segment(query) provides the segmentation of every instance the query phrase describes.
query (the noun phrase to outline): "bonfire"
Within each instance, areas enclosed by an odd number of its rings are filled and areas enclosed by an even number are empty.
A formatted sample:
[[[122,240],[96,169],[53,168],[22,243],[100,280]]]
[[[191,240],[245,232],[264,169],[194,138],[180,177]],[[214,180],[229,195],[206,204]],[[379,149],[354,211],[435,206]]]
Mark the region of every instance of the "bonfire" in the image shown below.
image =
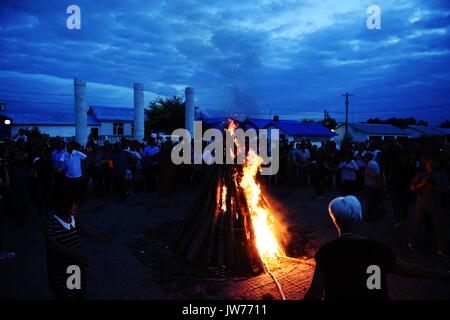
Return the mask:
[[[191,262],[195,262],[208,267],[220,267],[233,274],[256,274],[268,269],[268,262],[285,255],[284,250],[281,242],[277,234],[277,221],[258,181],[258,173],[263,163],[263,159],[253,150],[248,150],[243,165],[209,165],[199,192],[184,222],[177,231],[173,242],[174,254]],[[242,152],[247,151],[235,141],[235,151],[231,151],[233,157]],[[237,122],[231,121],[227,129],[233,137]]]

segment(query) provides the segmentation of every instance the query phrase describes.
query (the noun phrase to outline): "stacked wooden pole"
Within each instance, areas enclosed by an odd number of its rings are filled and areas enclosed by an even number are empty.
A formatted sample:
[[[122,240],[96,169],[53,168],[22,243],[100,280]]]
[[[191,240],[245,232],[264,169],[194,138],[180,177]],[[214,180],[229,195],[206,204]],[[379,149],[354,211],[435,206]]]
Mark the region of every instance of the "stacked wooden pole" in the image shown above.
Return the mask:
[[[232,274],[240,275],[260,273],[265,269],[257,249],[251,218],[244,192],[238,183],[239,177],[242,173],[242,167],[238,165],[223,165],[221,166],[209,166],[206,172],[198,194],[185,220],[175,233],[172,243],[173,252],[177,256],[190,262],[198,263],[206,267],[221,267]]]

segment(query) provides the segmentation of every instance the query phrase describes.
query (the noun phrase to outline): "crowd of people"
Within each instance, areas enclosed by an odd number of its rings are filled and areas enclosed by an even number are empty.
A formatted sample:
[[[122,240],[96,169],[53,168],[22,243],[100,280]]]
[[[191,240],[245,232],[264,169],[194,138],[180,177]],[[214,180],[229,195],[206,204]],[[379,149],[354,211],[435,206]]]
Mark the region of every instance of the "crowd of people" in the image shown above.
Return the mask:
[[[33,220],[39,224],[45,235],[47,250],[47,274],[51,291],[56,299],[85,299],[85,275],[84,268],[90,264],[90,258],[81,248],[79,234],[105,242],[109,242],[109,236],[98,234],[85,228],[79,220],[77,214],[78,208],[88,196],[97,197],[115,197],[118,201],[122,201],[135,192],[161,192],[163,196],[169,196],[174,189],[176,181],[179,187],[187,184],[194,185],[192,179],[197,179],[198,167],[183,166],[175,167],[170,159],[172,143],[151,135],[144,143],[125,139],[112,143],[105,141],[101,143],[91,136],[85,146],[80,145],[73,140],[65,141],[58,137],[53,138],[31,131],[20,130],[14,138],[1,141],[0,146],[0,260],[15,257],[15,252],[7,250],[4,240],[7,219],[20,228],[24,227],[27,221]],[[82,269],[81,290],[69,290],[66,285],[67,266],[77,265]]]
[[[434,138],[399,141],[395,140],[376,141],[358,144],[346,142],[341,145],[339,151],[334,141],[326,142],[320,146],[314,145],[307,141],[302,141],[298,143],[283,141],[280,153],[280,172],[273,182],[288,194],[292,193],[296,185],[303,186],[310,185],[314,190],[316,199],[323,199],[327,191],[338,190],[342,196],[354,195],[365,202],[364,219],[369,222],[374,222],[386,214],[388,201],[383,200],[390,199],[393,215],[392,219],[394,228],[402,228],[406,223],[410,209],[414,206],[411,238],[408,247],[415,252],[418,232],[425,221],[432,226],[436,241],[436,252],[445,257],[444,243],[442,235],[442,218],[450,212],[450,186],[449,182],[450,172],[450,146]]]
[[[57,200],[67,196],[79,203],[83,201],[88,194],[95,197],[114,196],[119,200],[123,200],[129,195],[136,191],[160,191],[167,195],[174,189],[176,176],[178,182],[189,183],[193,175],[190,169],[185,166],[175,167],[170,160],[171,146],[171,141],[162,141],[156,137],[150,136],[145,143],[126,139],[113,143],[106,142],[100,143],[92,137],[84,147],[72,140],[66,141],[57,137],[51,138],[45,135],[40,135],[29,137],[22,131],[13,139],[4,141],[0,146],[0,176],[2,183],[2,204],[6,212],[12,212],[18,225],[23,224],[23,219],[34,202],[39,209],[39,212],[45,215],[55,208]]]
[[[79,204],[89,194],[95,197],[114,196],[120,201],[136,191],[159,192],[166,196],[181,186],[196,186],[205,167],[200,165],[174,165],[170,159],[172,143],[152,134],[145,142],[123,139],[115,143],[100,143],[91,136],[85,147],[73,141],[64,142],[61,138],[51,138],[45,135],[28,135],[22,130],[15,137],[0,144],[0,172],[2,205],[6,212],[12,212],[18,225],[22,225],[33,201],[42,215],[48,214],[56,205],[55,200],[70,197]],[[356,144],[344,143],[338,148],[335,142],[328,141],[318,145],[305,140],[296,143],[282,140],[280,145],[280,167],[277,174],[269,178],[269,183],[285,194],[292,194],[297,187],[311,187],[317,199],[323,199],[327,191],[338,190],[343,195],[354,195],[365,200],[365,221],[375,221],[387,212],[383,199],[389,198],[394,212],[393,222],[395,229],[404,226],[411,206],[415,199],[417,216],[423,216],[422,211],[431,207],[445,211],[449,210],[448,198],[439,186],[447,186],[450,173],[450,147],[435,140],[406,140],[402,142],[390,140]],[[419,224],[421,219],[416,218],[413,225]],[[433,225],[440,223],[432,218]]]
[[[69,226],[67,230],[57,229],[63,233],[70,229],[70,224],[75,218],[67,213],[68,209],[82,204],[87,196],[100,197],[114,196],[120,202],[135,192],[158,192],[167,197],[178,188],[197,186],[206,165],[174,165],[171,160],[172,142],[153,134],[142,142],[124,139],[114,143],[100,142],[92,136],[84,147],[72,140],[66,141],[57,137],[51,137],[21,130],[13,139],[4,140],[0,145],[0,249],[1,259],[15,256],[13,252],[7,252],[2,241],[6,213],[10,213],[19,228],[23,225],[33,206],[42,218],[53,217],[46,225],[48,235],[54,235],[61,219]],[[387,140],[356,144],[346,141],[338,148],[335,142],[327,141],[320,145],[304,140],[298,142],[280,141],[280,167],[277,174],[261,181],[287,195],[299,192],[306,188],[312,188],[317,200],[323,199],[327,192],[340,192],[342,196],[355,196],[365,204],[364,220],[373,223],[387,212],[386,204],[390,201],[393,209],[393,228],[404,227],[411,208],[414,206],[411,235],[408,245],[412,252],[416,250],[418,234],[422,225],[426,224],[432,227],[436,242],[436,254],[446,256],[441,223],[443,217],[450,212],[449,200],[450,154],[449,145],[434,139],[403,140]],[[92,236],[103,240],[102,236]],[[55,285],[56,293],[60,285]]]

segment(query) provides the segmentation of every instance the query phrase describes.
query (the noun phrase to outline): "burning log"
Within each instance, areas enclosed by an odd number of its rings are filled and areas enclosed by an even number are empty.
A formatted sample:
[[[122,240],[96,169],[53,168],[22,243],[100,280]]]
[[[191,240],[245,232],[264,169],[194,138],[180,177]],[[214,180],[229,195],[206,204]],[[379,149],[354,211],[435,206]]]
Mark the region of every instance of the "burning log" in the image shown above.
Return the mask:
[[[212,166],[208,168],[198,194],[184,222],[177,231],[174,237],[172,245],[176,255],[190,262],[195,262],[208,267],[212,266],[223,267],[232,274],[254,274],[265,270],[256,246],[255,237],[251,222],[251,217],[243,191],[234,178],[242,171],[241,166],[234,165],[232,166]]]
[[[256,180],[256,176],[262,164],[262,159],[254,151],[250,150],[247,155],[245,165],[220,165],[208,166],[196,198],[185,220],[176,232],[172,242],[173,251],[175,255],[192,263],[197,263],[206,267],[222,267],[231,274],[254,274],[264,271],[267,259],[274,259],[285,254],[274,232],[274,218],[268,204],[264,198],[260,186]],[[229,129],[232,134],[237,126],[231,120]],[[244,151],[237,144],[237,153]]]

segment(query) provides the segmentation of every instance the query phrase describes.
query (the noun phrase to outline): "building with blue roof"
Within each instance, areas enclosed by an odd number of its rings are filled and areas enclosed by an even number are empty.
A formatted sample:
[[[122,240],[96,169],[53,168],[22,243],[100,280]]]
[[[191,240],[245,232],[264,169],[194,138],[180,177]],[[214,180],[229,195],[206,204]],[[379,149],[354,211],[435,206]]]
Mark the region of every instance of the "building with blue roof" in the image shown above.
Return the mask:
[[[11,136],[17,134],[19,129],[25,129],[29,130],[36,127],[43,133],[52,136],[58,136],[67,138],[75,136],[75,112],[58,113],[54,113],[38,111],[34,112],[25,112],[5,111],[0,114],[11,119]],[[97,106],[93,105],[88,108],[87,117],[88,133],[98,137],[105,136],[132,136],[134,132],[134,108],[119,107]]]
[[[403,137],[407,139],[410,135],[407,130],[399,128],[393,125],[389,124],[380,124],[358,123],[348,123],[348,130],[349,136],[353,141],[358,143],[363,142],[377,140],[383,140],[387,138],[395,138],[395,139]],[[345,135],[345,124],[341,124],[335,131],[338,135],[339,142],[343,140]]]
[[[244,130],[252,128],[256,130],[263,129],[279,129],[280,138],[298,142],[304,139],[308,140],[314,143],[319,143],[324,141],[328,141],[334,138],[337,135],[332,131],[321,124],[311,123],[304,123],[294,120],[281,120],[251,118],[247,118],[239,123]],[[207,117],[202,119],[204,126],[211,128],[223,129],[228,123],[228,117]]]
[[[308,140],[314,143],[318,143],[333,140],[336,135],[334,132],[321,124],[317,123],[305,123],[295,120],[265,119],[248,118],[244,122],[246,126],[252,127],[255,129],[278,129],[280,134],[280,138],[290,141],[299,142],[303,140]]]
[[[414,138],[426,136],[427,137],[444,137],[448,135],[448,134],[444,128],[441,128],[433,126],[424,126],[410,125],[412,126],[408,126],[405,130],[409,133],[410,137]]]

